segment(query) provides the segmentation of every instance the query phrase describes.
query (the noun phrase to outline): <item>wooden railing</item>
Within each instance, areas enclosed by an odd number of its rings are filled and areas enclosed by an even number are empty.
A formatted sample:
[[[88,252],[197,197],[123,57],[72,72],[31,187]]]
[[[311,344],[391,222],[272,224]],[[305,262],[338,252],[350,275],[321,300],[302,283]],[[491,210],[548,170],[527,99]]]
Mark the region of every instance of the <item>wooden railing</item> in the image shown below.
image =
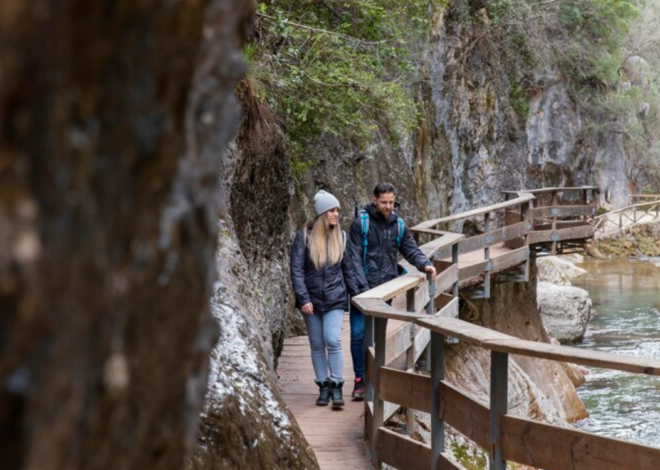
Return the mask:
[[[459,255],[469,255],[459,268],[459,281],[462,286],[483,283],[483,288],[474,291],[472,298],[490,298],[491,274],[507,270],[515,266],[521,266],[518,272],[508,273],[508,278],[513,281],[524,282],[528,281],[529,263],[529,245],[539,254],[552,254],[563,253],[572,248],[582,249],[584,240],[593,237],[593,227],[591,220],[595,212],[594,186],[573,188],[548,188],[504,193],[508,201],[486,207],[423,222],[411,228],[418,243],[430,237],[452,233],[446,231],[450,224],[471,219],[476,227],[483,227],[482,233],[470,236],[458,242]],[[449,260],[448,247],[436,255],[445,261]],[[491,252],[496,245],[501,245],[507,251],[500,251],[494,257]],[[501,227],[493,227],[499,222]]]
[[[636,225],[643,221],[652,222],[660,217],[660,196],[657,199],[645,202],[638,203],[605,213],[594,218],[594,230],[600,234],[604,234],[610,231],[616,232],[625,228]]]
[[[632,194],[630,197],[630,205],[633,205],[644,200],[660,200],[660,194]]]
[[[660,461],[660,449],[601,436],[595,434],[533,421],[507,414],[508,355],[512,354],[652,375],[660,375],[660,361],[655,361],[523,340],[465,322],[457,319],[460,276],[459,257],[470,238],[436,229],[437,225],[448,221],[445,217],[416,226],[416,233],[439,236],[419,247],[435,262],[438,272],[435,283],[408,265],[410,273],[388,282],[353,299],[353,303],[366,315],[367,390],[365,412],[365,435],[373,466],[379,468],[385,463],[400,470],[427,469],[465,469],[445,452],[445,423],[449,425],[490,453],[490,470],[505,470],[507,460],[548,470],[594,470],[615,469],[656,470]],[[444,377],[446,338],[455,338],[491,352],[491,383],[490,404],[483,403],[446,381]],[[398,406],[431,414],[431,444],[427,445],[385,427],[385,420]],[[531,221],[531,201],[536,198],[528,192],[510,201],[468,213],[470,217],[483,217],[486,225],[486,214],[519,206],[521,219],[509,225]],[[426,360],[431,377],[414,373],[414,363],[429,342]],[[388,335],[388,322],[403,322],[410,327],[402,335]],[[499,234],[501,243],[528,236],[522,243],[529,243],[529,232],[518,232],[511,238],[503,231]],[[386,303],[405,297],[405,310]],[[395,359],[406,353],[405,367],[394,367]],[[483,236],[484,244],[473,242],[476,250],[486,250],[490,242]],[[556,212],[540,211],[534,217],[555,216]],[[423,335],[426,331],[426,341],[415,342],[412,337]],[[579,208],[580,215],[588,212]],[[409,419],[407,432],[411,434]]]
[[[430,330],[417,327],[416,319],[434,317],[456,317],[458,313],[458,243],[465,238],[462,234],[440,233],[438,238],[419,247],[434,263],[438,272],[434,283],[430,276],[420,273],[405,261],[402,263],[409,273],[386,283],[356,297],[351,301],[366,315],[365,332],[365,346],[369,352],[367,354],[366,406],[365,434],[374,466],[380,468],[382,461],[382,453],[377,450],[381,445],[378,437],[387,435],[381,433],[384,421],[401,405],[395,402],[394,406],[387,406],[381,389],[379,375],[381,371],[388,372],[384,368],[392,363],[405,353],[405,370],[410,372],[414,370],[415,363],[430,342]],[[408,328],[400,328],[388,338],[387,333],[388,320],[405,321]],[[405,310],[391,306],[387,302],[399,296],[406,298]],[[435,255],[448,249],[452,253],[450,261],[434,259]],[[415,394],[414,386],[408,391]]]
[[[534,245],[539,253],[554,255],[564,253],[574,248],[582,248],[583,240],[593,237],[593,225],[591,221],[595,214],[596,206],[595,196],[599,188],[590,186],[560,188],[556,187],[528,190],[523,191],[535,195],[534,207],[527,216],[532,222],[529,232],[527,241],[529,245]],[[504,194],[510,197],[521,192],[505,191]]]

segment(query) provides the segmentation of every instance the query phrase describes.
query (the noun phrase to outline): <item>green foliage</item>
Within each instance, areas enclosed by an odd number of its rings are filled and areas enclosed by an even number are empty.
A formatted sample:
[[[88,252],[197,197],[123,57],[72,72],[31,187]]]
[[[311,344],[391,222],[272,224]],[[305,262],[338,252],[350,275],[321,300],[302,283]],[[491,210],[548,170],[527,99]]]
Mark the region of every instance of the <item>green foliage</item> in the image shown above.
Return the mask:
[[[621,55],[628,33],[631,22],[638,13],[634,0],[563,0],[559,5],[557,16],[561,28],[555,52],[556,60],[567,79],[572,80],[579,90],[584,91],[584,84],[591,88],[595,83],[607,87],[613,87],[619,78],[617,72],[621,63]]]
[[[482,453],[476,453],[470,450],[468,446],[464,444],[459,444],[454,441],[451,444],[451,448],[454,456],[463,467],[467,470],[486,470],[488,462],[486,455]]]
[[[530,111],[530,106],[526,91],[517,83],[512,83],[510,90],[510,103],[513,108],[521,119],[525,121],[528,119]]]
[[[307,175],[309,169],[310,163],[302,161],[296,157],[291,158],[291,173],[295,191],[297,196],[301,197],[304,191],[304,181]]]
[[[429,26],[429,2],[425,0],[352,0],[337,1],[272,0],[260,3],[258,10],[261,19],[259,39],[246,48],[251,80],[259,80],[267,91],[267,102],[281,119],[286,134],[297,151],[302,152],[309,138],[325,133],[344,136],[358,145],[366,144],[377,130],[381,130],[395,142],[415,127],[418,117],[416,106],[405,85],[412,81],[418,65],[419,46],[426,37]],[[438,8],[442,2],[434,0],[430,4]]]

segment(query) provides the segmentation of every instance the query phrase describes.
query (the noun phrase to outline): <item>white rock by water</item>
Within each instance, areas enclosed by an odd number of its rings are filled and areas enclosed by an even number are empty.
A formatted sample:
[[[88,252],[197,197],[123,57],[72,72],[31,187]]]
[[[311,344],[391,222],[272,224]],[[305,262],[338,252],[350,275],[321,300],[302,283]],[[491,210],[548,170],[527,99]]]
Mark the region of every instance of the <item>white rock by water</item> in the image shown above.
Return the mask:
[[[563,343],[575,341],[583,337],[591,314],[592,302],[586,290],[574,286],[558,285],[544,281],[539,281],[537,288],[537,299],[543,322],[550,335]]]

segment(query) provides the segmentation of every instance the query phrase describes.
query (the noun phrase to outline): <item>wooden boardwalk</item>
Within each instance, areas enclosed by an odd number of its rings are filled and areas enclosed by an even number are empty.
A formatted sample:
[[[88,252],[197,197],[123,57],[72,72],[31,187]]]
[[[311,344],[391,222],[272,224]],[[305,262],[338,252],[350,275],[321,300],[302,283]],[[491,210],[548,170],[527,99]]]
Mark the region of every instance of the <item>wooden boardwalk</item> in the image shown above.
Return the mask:
[[[296,337],[285,340],[283,352],[279,360],[278,372],[286,403],[295,416],[307,440],[312,447],[322,470],[369,470],[373,468],[368,459],[363,439],[364,425],[364,402],[353,402],[350,398],[354,377],[350,352],[350,330],[347,312],[344,318],[342,333],[342,344],[344,356],[344,397],[347,404],[340,410],[332,410],[331,406],[319,407],[314,404],[318,394],[318,388],[314,382],[314,375],[309,344],[307,336]]]
[[[493,422],[501,423],[506,413],[499,404],[506,403],[506,387],[497,389],[497,407],[491,403],[491,412],[480,403],[455,415],[454,409],[469,401],[457,391],[446,389],[441,395],[430,383],[440,384],[439,367],[431,369],[433,379],[414,373],[415,363],[432,340],[431,330],[436,332],[436,355],[444,346],[438,346],[437,337],[444,335],[470,342],[474,340],[483,348],[485,340],[501,335],[458,320],[459,289],[473,298],[490,297],[491,274],[499,273],[498,282],[528,282],[529,257],[564,252],[582,247],[594,232],[591,218],[595,212],[595,202],[589,196],[595,187],[549,188],[516,193],[517,198],[483,208],[428,221],[410,228],[426,256],[434,260],[439,275],[433,284],[406,262],[402,262],[408,273],[354,298],[353,303],[372,319],[375,347],[367,353],[368,371],[367,386],[375,398],[366,411],[364,402],[350,401],[353,380],[348,315],[344,317],[342,337],[346,406],[341,410],[315,406],[319,388],[315,385],[308,338],[304,336],[286,340],[279,362],[278,373],[286,403],[293,413],[316,456],[322,470],[373,469],[367,455],[366,434],[377,468],[382,461],[400,469],[439,468],[436,459],[444,462],[442,468],[464,469],[437,448],[444,422],[440,420],[439,399],[431,400],[431,393],[455,399],[444,407],[449,423],[456,427],[466,419],[465,435],[475,438],[477,444],[490,451],[498,470],[506,468],[501,446],[494,448],[488,433]],[[393,432],[383,424],[401,406],[431,413],[433,437],[431,446],[412,440],[406,435]],[[472,219],[483,224],[483,232],[470,237],[441,230],[445,225],[464,219]],[[537,351],[545,346],[523,342],[530,357],[550,357]],[[505,346],[492,345],[498,364],[508,357]],[[565,204],[558,195],[576,191],[581,194],[578,204],[571,198]],[[531,465],[527,450],[508,459]],[[497,366],[502,379],[492,383],[507,383],[505,368]],[[460,329],[441,329],[442,322],[460,325]],[[569,466],[558,467],[549,465],[548,470],[563,470]],[[539,205],[540,200],[550,197],[549,205]],[[579,469],[593,470],[598,467],[589,464]],[[565,356],[554,353],[551,359],[560,360]],[[489,412],[499,420],[488,422]],[[565,353],[573,362],[575,354]],[[434,356],[430,364],[442,359]],[[517,339],[506,337],[506,343]],[[481,431],[472,437],[475,428]],[[500,227],[492,227],[499,220]],[[500,424],[496,431],[503,432]]]

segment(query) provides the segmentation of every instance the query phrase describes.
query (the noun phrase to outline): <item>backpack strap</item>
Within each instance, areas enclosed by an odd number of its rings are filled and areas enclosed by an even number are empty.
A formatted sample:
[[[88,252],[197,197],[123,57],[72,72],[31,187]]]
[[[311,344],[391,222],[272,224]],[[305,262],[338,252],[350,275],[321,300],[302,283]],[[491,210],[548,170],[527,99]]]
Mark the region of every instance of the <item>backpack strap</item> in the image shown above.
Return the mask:
[[[398,232],[396,240],[398,247],[402,246],[401,245],[405,230],[405,224],[402,218],[401,217],[397,217]]]
[[[367,254],[368,246],[368,240],[369,218],[369,214],[365,211],[360,212],[361,225],[361,229],[363,252],[363,265],[366,277],[369,275],[368,268]]]

